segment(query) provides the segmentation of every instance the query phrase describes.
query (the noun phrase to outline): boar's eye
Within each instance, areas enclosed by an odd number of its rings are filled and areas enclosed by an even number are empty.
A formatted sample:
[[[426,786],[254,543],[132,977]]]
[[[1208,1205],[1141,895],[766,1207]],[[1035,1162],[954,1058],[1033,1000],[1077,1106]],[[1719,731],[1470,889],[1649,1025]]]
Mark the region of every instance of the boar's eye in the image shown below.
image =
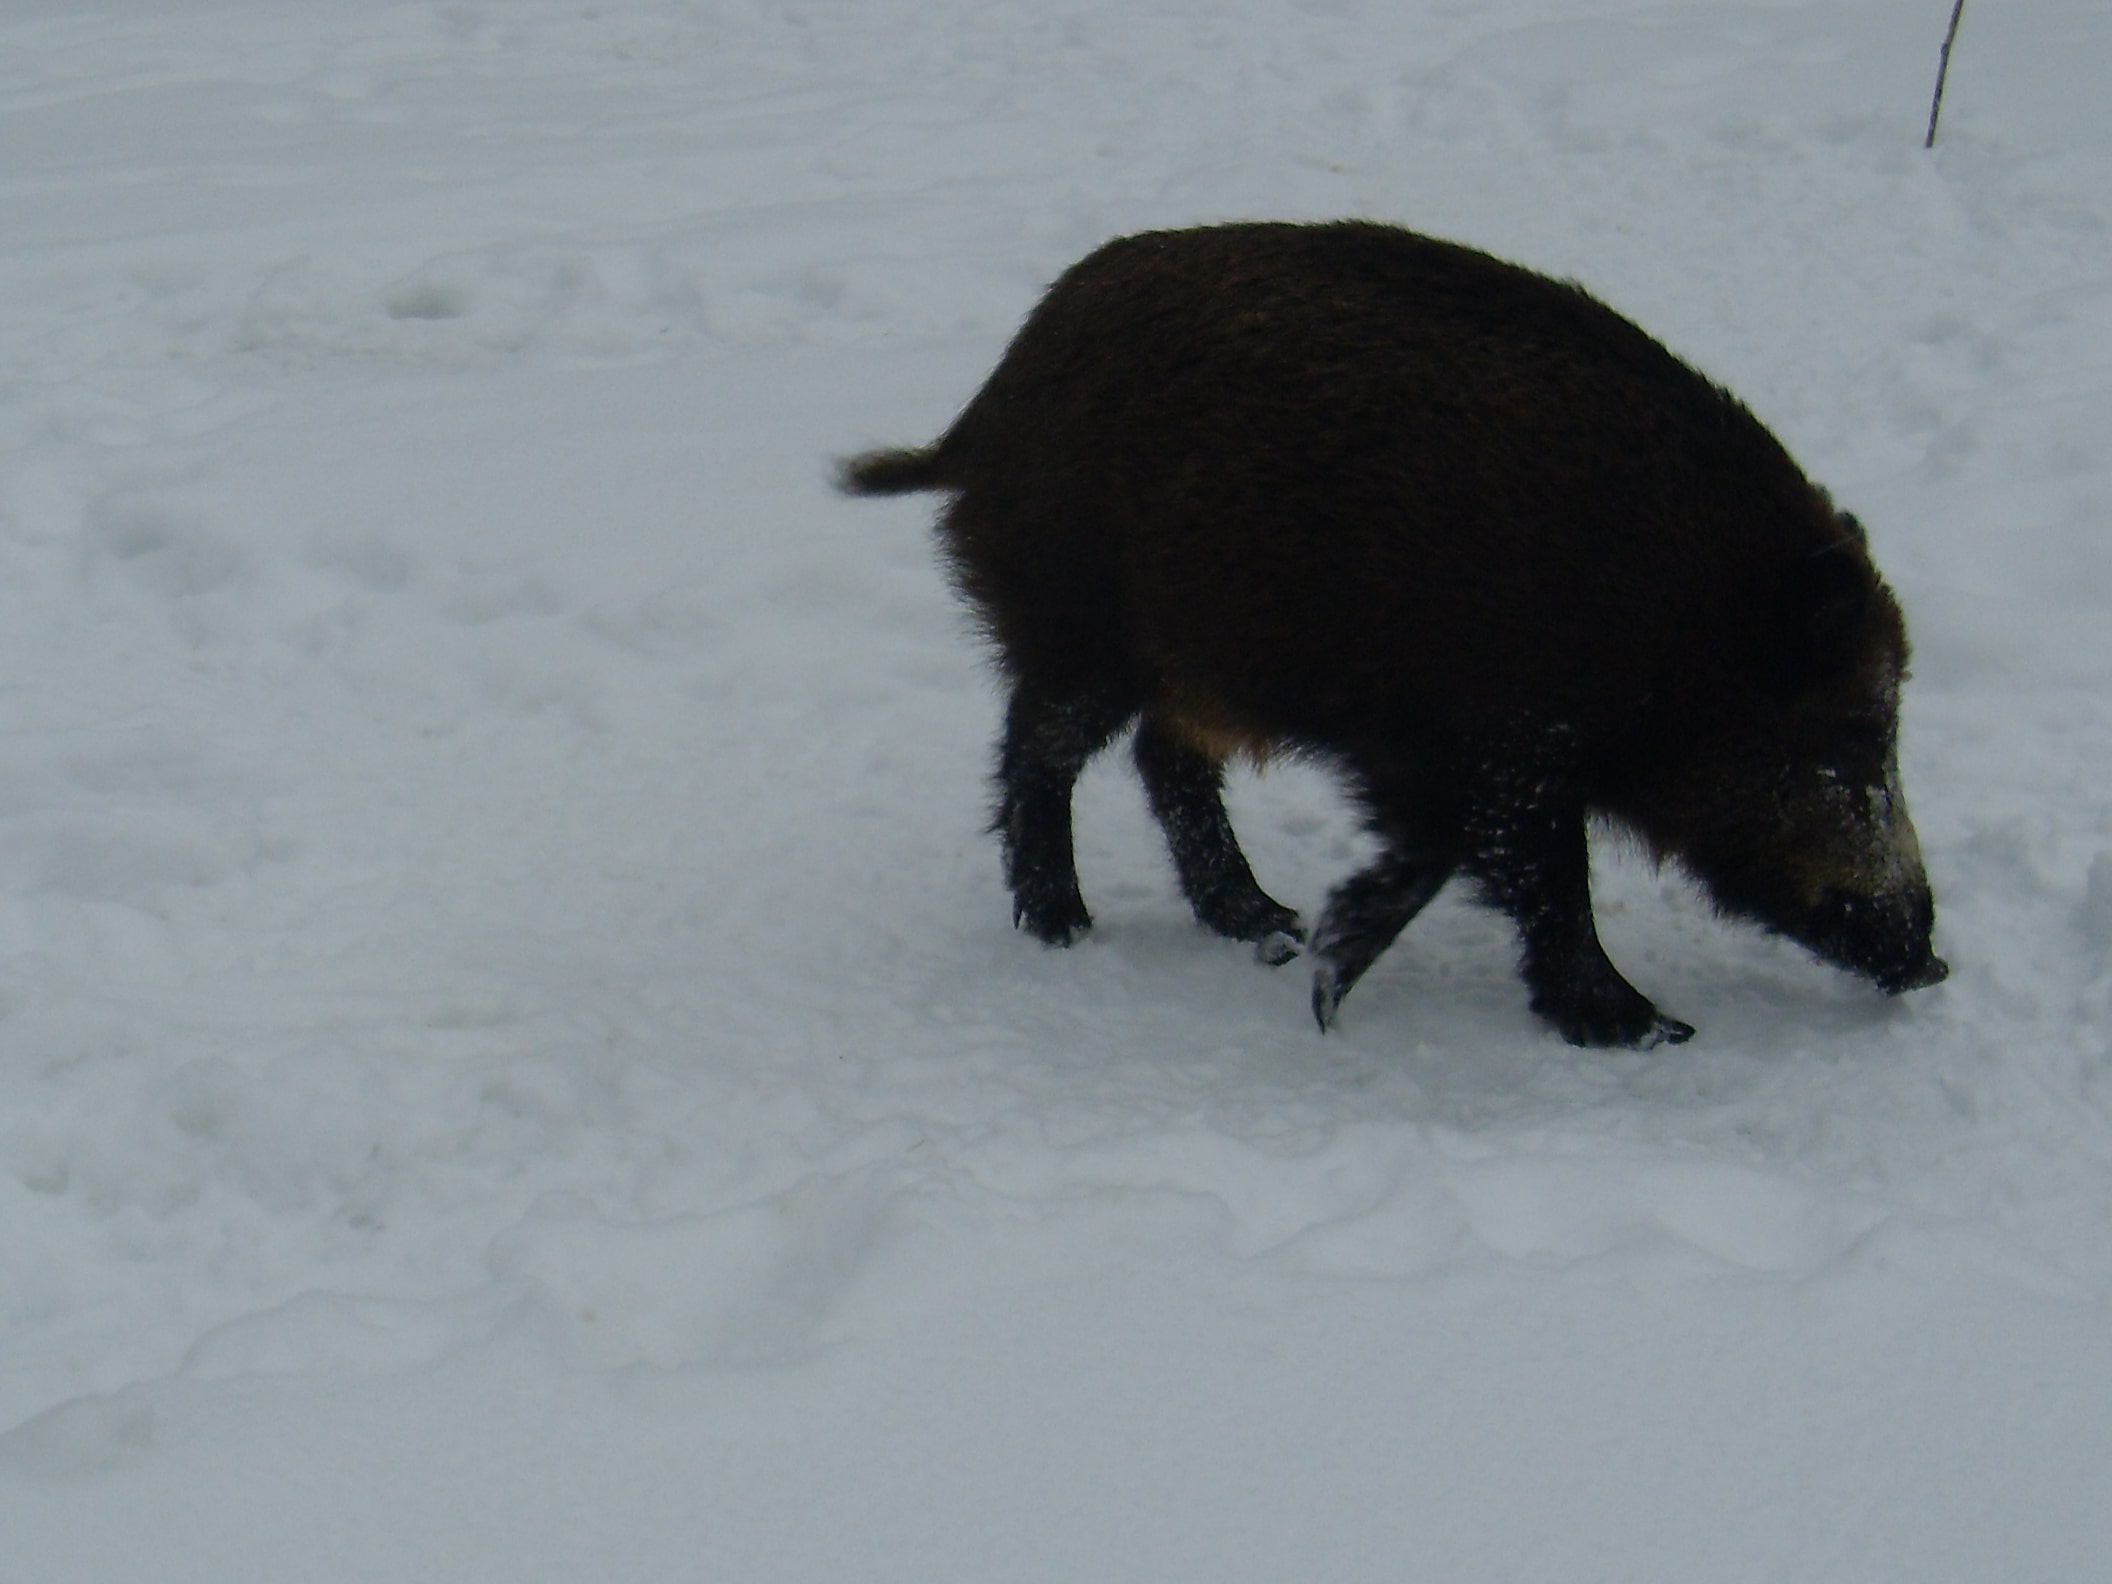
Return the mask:
[[[1823,777],[1856,785],[1876,784],[1884,779],[1884,769],[1893,746],[1891,730],[1886,722],[1851,720],[1836,726],[1818,757],[1818,768]]]

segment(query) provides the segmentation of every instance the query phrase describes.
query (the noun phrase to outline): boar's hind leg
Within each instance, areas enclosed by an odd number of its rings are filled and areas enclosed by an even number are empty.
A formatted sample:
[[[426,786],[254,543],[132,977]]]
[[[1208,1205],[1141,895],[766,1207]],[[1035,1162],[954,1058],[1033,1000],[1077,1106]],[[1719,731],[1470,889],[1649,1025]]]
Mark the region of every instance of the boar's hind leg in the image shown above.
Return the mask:
[[[1014,898],[1014,922],[1047,944],[1067,946],[1092,925],[1078,886],[1072,842],[1072,789],[1086,762],[1110,741],[1135,713],[1136,705],[1107,687],[1060,693],[1022,680],[1012,692],[997,772],[998,805],[992,827],[1002,840],[1007,882]]]
[[[1695,1032],[1691,1026],[1664,1015],[1616,971],[1597,937],[1591,909],[1584,809],[1530,803],[1498,804],[1471,821],[1465,867],[1480,883],[1486,898],[1513,918],[1523,943],[1522,974],[1531,993],[1531,1007],[1572,1043],[1582,1046],[1652,1046],[1686,1041]]]
[[[1132,752],[1153,812],[1168,842],[1184,895],[1201,923],[1226,938],[1255,943],[1257,958],[1278,966],[1294,957],[1304,934],[1296,914],[1267,895],[1258,885],[1239,845],[1222,803],[1222,766],[1192,746],[1149,712],[1138,728]]]

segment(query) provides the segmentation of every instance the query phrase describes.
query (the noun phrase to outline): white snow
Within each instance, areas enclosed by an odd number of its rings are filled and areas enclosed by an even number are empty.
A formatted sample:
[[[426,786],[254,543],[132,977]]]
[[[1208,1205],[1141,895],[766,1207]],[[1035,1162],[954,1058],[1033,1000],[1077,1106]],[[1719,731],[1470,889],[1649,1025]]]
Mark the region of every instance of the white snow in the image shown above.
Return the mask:
[[[1292,0],[443,0],[11,0],[0,42],[0,1581],[882,1581],[2062,1581],[2099,1577],[2112,1550],[2112,734],[2112,14],[2094,0],[2018,0],[1966,14],[1934,152],[1919,148],[1947,6],[1929,3]],[[932,437],[973,390],[1046,280],[1101,239],[1150,225],[1343,213],[1397,220],[1578,278],[1742,394],[1866,526],[1916,630],[1902,752],[1953,979],[1894,1003],[1709,912],[1680,881],[1603,852],[1599,911],[1611,955],[1696,1041],[1647,1053],[1574,1052],[1531,1020],[1501,920],[1441,897],[1318,1036],[1301,967],[1271,971],[1193,926],[1120,756],[1088,773],[1077,818],[1094,937],[1060,953],[1015,934],[983,820],[996,689],[930,554],[927,501],[848,503],[826,489],[832,456]],[[1309,914],[1364,849],[1338,792],[1284,765],[1235,783],[1232,811],[1263,884]]]

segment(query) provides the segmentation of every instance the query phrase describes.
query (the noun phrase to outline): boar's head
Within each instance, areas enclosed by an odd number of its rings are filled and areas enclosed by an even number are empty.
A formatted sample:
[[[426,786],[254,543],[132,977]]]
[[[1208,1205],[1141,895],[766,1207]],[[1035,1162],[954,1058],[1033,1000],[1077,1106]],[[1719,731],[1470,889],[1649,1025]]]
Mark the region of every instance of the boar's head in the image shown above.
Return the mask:
[[[1908,654],[1903,616],[1863,551],[1859,526],[1843,517],[1850,539],[1799,564],[1785,582],[1748,708],[1733,708],[1701,732],[1665,779],[1664,798],[1638,824],[1661,853],[1678,858],[1722,907],[1798,942],[1831,964],[1867,978],[1889,995],[1933,985],[1948,977],[1948,965],[1932,951],[1933,897],[1897,773],[1898,704]]]

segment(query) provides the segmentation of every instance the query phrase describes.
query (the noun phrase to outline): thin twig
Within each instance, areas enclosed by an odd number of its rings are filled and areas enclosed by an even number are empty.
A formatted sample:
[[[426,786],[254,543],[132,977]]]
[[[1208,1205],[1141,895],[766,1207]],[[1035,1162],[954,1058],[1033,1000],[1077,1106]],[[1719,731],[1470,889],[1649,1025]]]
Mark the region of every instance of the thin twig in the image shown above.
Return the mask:
[[[1933,148],[1942,98],[1953,44],[1959,27],[1965,0],[1954,0],[1947,32],[1942,47],[1938,74],[1924,146],[1925,150]]]

